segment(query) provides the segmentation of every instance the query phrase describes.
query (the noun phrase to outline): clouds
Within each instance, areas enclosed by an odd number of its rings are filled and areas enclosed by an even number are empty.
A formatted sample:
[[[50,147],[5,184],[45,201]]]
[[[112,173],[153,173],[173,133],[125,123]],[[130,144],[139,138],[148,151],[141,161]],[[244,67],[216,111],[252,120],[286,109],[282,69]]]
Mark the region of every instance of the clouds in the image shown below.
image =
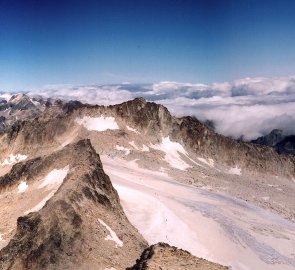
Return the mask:
[[[276,78],[249,78],[238,80],[232,82],[218,83],[209,85],[199,84],[192,85],[184,84],[174,84],[174,88],[165,82],[161,87],[157,86],[154,90],[155,95],[161,88],[161,95],[166,98],[157,101],[167,106],[175,115],[193,115],[202,120],[210,120],[214,121],[218,133],[237,138],[243,136],[246,141],[268,133],[275,128],[283,129],[287,133],[295,133],[295,82],[294,77],[290,77]]]
[[[5,100],[9,100],[11,98],[12,94],[10,93],[1,93],[0,91],[0,100],[5,99]]]
[[[193,115],[202,120],[210,120],[214,121],[218,133],[237,138],[241,136],[248,140],[252,139],[270,132],[273,128],[279,128],[284,130],[288,133],[295,133],[295,76],[272,78],[247,78],[229,82],[206,84],[195,84],[174,82],[166,81],[155,84],[131,84],[127,83],[116,85],[54,85],[46,86],[41,90],[29,92],[32,96],[38,94],[47,97],[51,97],[65,99],[76,99],[86,103],[107,105],[119,103],[125,101],[141,96],[148,100],[157,102],[167,106],[172,113],[177,116],[189,115]]]
[[[32,96],[37,94],[44,97],[49,98],[54,98],[70,100],[78,100],[86,103],[106,105],[119,103],[125,101],[132,99],[134,95],[129,90],[121,89],[121,85],[104,85],[100,86],[92,85],[49,85],[38,91],[32,91],[28,93]]]

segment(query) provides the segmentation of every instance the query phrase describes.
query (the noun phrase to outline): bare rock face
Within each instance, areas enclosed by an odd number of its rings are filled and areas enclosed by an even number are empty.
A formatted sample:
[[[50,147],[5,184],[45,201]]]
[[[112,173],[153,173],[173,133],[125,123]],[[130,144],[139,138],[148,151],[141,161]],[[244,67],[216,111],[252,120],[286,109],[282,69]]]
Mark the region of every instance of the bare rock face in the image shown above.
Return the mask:
[[[118,195],[112,185],[108,176],[104,173],[100,159],[88,140],[82,140],[74,144],[66,146],[62,150],[54,152],[53,154],[14,165],[10,173],[0,178],[1,193],[19,184],[20,179],[26,179],[27,183],[31,189],[31,199],[35,196],[32,190],[39,175],[43,175],[53,169],[68,166],[69,170],[59,189],[47,201],[45,205],[38,211],[33,210],[28,214],[17,219],[16,233],[9,242],[0,252],[0,269],[102,269],[109,268],[124,269],[128,266],[132,265],[146,247],[147,243],[134,227],[128,221],[121,207]],[[39,189],[35,191],[41,193]]]
[[[129,121],[149,135],[156,136],[160,134],[163,136],[170,136],[173,141],[177,141],[193,152],[199,155],[211,158],[222,164],[233,166],[238,163],[242,168],[255,171],[288,176],[295,176],[295,158],[277,154],[275,150],[269,147],[260,147],[256,145],[231,139],[216,133],[211,129],[194,117],[187,117],[177,118],[173,117],[165,107],[158,104],[147,102],[143,99],[140,98],[117,105],[106,107],[106,111],[111,110],[115,111],[115,115],[120,117]]]
[[[184,270],[225,270],[229,268],[193,256],[188,252],[181,249],[176,248],[164,243],[159,243],[148,248],[142,253],[140,258],[133,267],[127,269],[130,270],[177,270],[181,269]]]
[[[264,136],[262,136],[252,141],[252,143],[254,143],[260,145],[269,146],[273,148],[280,154],[287,154],[295,156],[295,135],[284,135],[282,130],[274,129],[268,134]]]
[[[275,148],[278,153],[281,154],[287,154],[295,156],[295,135],[288,135],[290,136],[286,136],[283,140],[276,144]]]
[[[237,164],[244,169],[289,177],[295,176],[295,158],[290,156],[280,155],[270,147],[263,147],[250,143],[243,142],[228,138],[218,134],[193,117],[187,117],[177,118],[173,117],[165,107],[151,102],[146,102],[143,98],[138,98],[133,100],[116,105],[108,106],[89,105],[76,102],[62,103],[59,105],[44,111],[44,113],[34,119],[26,121],[21,125],[14,128],[0,138],[1,143],[4,151],[13,143],[21,147],[36,145],[46,148],[58,146],[57,137],[61,136],[73,128],[75,117],[83,115],[106,115],[114,117],[123,123],[135,126],[140,131],[142,135],[160,139],[160,136],[169,136],[173,141],[177,141],[196,154],[207,158],[211,158],[220,163],[230,166]]]
[[[33,98],[32,99],[25,94],[21,93],[22,94],[17,94],[12,96],[9,100],[0,100],[0,133],[6,132],[14,126],[20,125],[24,120],[32,119],[41,114],[42,110],[44,112],[46,100]]]
[[[179,118],[173,117],[165,107],[152,102],[148,102],[142,98],[138,98],[120,104],[109,106],[89,105],[74,101],[70,102],[55,101],[36,117],[28,119],[10,128],[7,132],[0,134],[0,163],[7,159],[9,155],[19,153],[32,157],[48,155],[70,143],[86,138],[90,139],[93,146],[99,154],[114,156],[118,154],[115,148],[124,146],[130,153],[129,159],[139,159],[143,163],[151,163],[150,167],[159,168],[168,165],[162,162],[166,153],[160,153],[148,147],[159,144],[167,137],[173,142],[179,143],[188,153],[190,160],[185,161],[210,160],[214,162],[215,169],[204,164],[209,169],[192,164],[196,170],[190,172],[185,175],[178,170],[176,179],[182,178],[187,182],[191,182],[201,185],[212,186],[212,181],[219,190],[227,190],[234,196],[251,201],[261,206],[269,207],[291,219],[295,219],[293,210],[294,204],[293,199],[289,199],[293,191],[292,184],[295,178],[295,157],[284,155],[280,155],[271,147],[257,145],[228,138],[216,133],[194,117],[183,117]],[[119,126],[117,130],[105,130],[101,132],[90,130],[81,124],[77,123],[77,118],[82,121],[86,118],[96,119],[107,117],[114,119]],[[282,201],[282,196],[271,187],[278,184],[285,186],[288,194],[286,201],[287,207],[282,204],[277,204],[277,201]],[[227,172],[237,167],[248,179],[252,179],[250,183],[240,176],[239,181]],[[144,153],[129,144],[135,140],[140,147],[147,147],[148,151]],[[10,168],[0,166],[0,176]],[[256,191],[264,194],[255,198],[251,195]],[[263,197],[270,197],[270,201],[265,201]],[[132,132],[128,128],[132,127],[137,132]],[[204,175],[210,175],[205,179]]]
[[[278,143],[284,139],[283,131],[278,129],[274,129],[268,134],[264,136],[259,137],[256,139],[251,141],[253,142],[253,143],[261,145],[266,145],[272,147],[273,147]]]

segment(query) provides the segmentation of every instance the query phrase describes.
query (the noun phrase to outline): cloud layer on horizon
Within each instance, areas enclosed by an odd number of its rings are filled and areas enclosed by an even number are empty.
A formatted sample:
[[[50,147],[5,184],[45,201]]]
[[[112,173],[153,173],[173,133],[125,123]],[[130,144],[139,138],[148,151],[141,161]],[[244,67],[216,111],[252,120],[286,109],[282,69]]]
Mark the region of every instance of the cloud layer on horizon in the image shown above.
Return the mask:
[[[249,140],[268,133],[275,128],[283,129],[287,133],[291,133],[295,134],[295,76],[272,78],[247,78],[229,82],[206,84],[196,84],[172,82],[162,82],[155,84],[127,84],[129,83],[114,85],[50,85],[36,91],[29,92],[30,95],[39,95],[46,97],[65,99],[79,100],[86,103],[107,105],[123,102],[141,96],[150,101],[153,101],[164,105],[176,116],[192,115],[203,121],[210,120],[215,123],[216,131],[222,134],[236,138],[244,136],[244,139]]]

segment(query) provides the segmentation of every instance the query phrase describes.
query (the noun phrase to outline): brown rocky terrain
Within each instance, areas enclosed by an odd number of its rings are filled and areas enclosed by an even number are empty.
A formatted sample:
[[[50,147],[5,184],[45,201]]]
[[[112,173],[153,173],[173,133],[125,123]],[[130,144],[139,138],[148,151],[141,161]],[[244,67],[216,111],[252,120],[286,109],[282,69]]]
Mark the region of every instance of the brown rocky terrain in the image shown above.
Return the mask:
[[[238,163],[240,167],[248,170],[290,177],[295,177],[295,158],[290,156],[278,155],[271,147],[260,147],[254,144],[237,141],[223,136],[216,133],[195,118],[191,117],[174,118],[164,106],[153,103],[147,102],[143,99],[139,98],[118,105],[108,106],[90,105],[78,103],[67,103],[63,105],[51,107],[42,114],[32,120],[25,121],[20,125],[11,129],[7,134],[2,135],[1,140],[4,153],[10,146],[26,148],[39,146],[40,147],[52,147],[55,145],[60,145],[58,138],[63,135],[74,129],[76,117],[88,116],[93,117],[102,115],[114,117],[121,125],[128,124],[138,129],[142,135],[151,137],[154,141],[161,138],[159,136],[171,136],[171,139],[182,144],[193,153],[202,155],[207,158],[211,158],[222,164],[230,166],[234,165]]]
[[[145,249],[143,253],[140,258],[133,267],[127,269],[130,270],[177,270],[181,269],[186,270],[225,270],[230,268],[213,263],[203,259],[197,258],[193,256],[188,252],[169,245],[164,243],[160,243],[150,246],[149,248]]]
[[[139,220],[133,219],[132,224],[146,226],[145,219],[151,217],[150,226],[161,224],[166,240],[173,238],[173,221],[186,231],[187,242],[199,257],[199,253],[192,246],[190,232],[195,233],[196,244],[211,242],[207,246],[220,254],[214,261],[224,265],[235,265],[236,269],[242,269],[247,263],[247,256],[251,256],[253,265],[267,269],[291,269],[295,264],[290,247],[294,237],[295,205],[295,157],[279,155],[272,149],[230,139],[216,133],[193,117],[174,118],[165,107],[140,98],[120,104],[111,106],[88,105],[77,102],[68,102],[57,101],[38,115],[11,126],[10,130],[0,134],[0,202],[0,215],[7,217],[0,222],[1,269],[124,269],[133,265],[148,244],[126,218],[125,213],[133,217],[138,206]],[[195,269],[199,265],[213,269],[226,269],[196,258],[183,251],[162,244],[149,248],[142,257],[145,261],[148,253],[152,259],[146,262],[153,269]],[[61,185],[54,188],[42,187],[42,183],[56,170],[68,171]],[[202,227],[203,236],[198,235],[197,220],[206,226],[207,222],[218,239],[218,251],[207,230]],[[225,240],[227,248],[237,246],[237,255],[243,262],[232,258],[219,246]],[[148,204],[157,203],[156,215],[136,200],[142,197]],[[118,195],[102,168],[101,160],[120,195],[121,203],[125,207],[123,212]],[[172,268],[174,264],[185,261],[185,257],[193,265],[182,265]],[[263,212],[257,205],[278,214]],[[201,256],[211,260],[204,251]],[[168,211],[175,209],[176,217]],[[141,206],[148,211],[141,213]],[[46,204],[42,207],[42,203],[47,197]]]
[[[26,119],[31,119],[37,116],[43,111],[44,111],[46,107],[50,105],[50,100],[45,100],[41,98],[35,99],[37,98],[31,98],[25,94],[21,93],[21,94],[12,95],[10,99],[6,100],[0,98],[0,133],[3,133],[7,131],[12,127],[19,124],[23,121],[28,120]]]
[[[23,199],[20,205],[12,204],[6,211],[6,216],[12,212],[16,212],[17,223],[16,231],[11,239],[6,239],[8,243],[0,252],[0,269],[99,269],[112,268],[123,269],[133,264],[147,244],[140,234],[128,221],[122,209],[117,193],[112,186],[109,177],[104,173],[100,159],[88,140],[83,140],[75,144],[67,146],[63,149],[50,155],[14,165],[10,173],[0,178],[2,198],[4,192],[12,191],[21,180],[27,180],[28,187],[24,194],[29,193],[29,198]],[[29,203],[34,202],[42,190],[33,188],[34,183],[38,178],[54,168],[60,168],[69,165],[69,172],[60,187],[39,211],[35,211],[17,218],[17,209]],[[1,233],[5,235],[5,227],[1,226]],[[9,220],[10,227],[16,220]],[[2,218],[5,214],[2,209]],[[46,197],[46,193],[41,195]]]
[[[0,230],[2,234],[1,244],[3,248],[0,252],[0,269],[113,269],[124,269],[133,264],[147,246],[146,242],[134,227],[128,221],[122,209],[118,195],[112,185],[108,176],[104,173],[99,156],[92,147],[89,140],[81,140],[49,155],[32,159],[25,162],[18,163],[13,166],[10,172],[0,178],[0,203],[7,206],[1,209],[1,216],[7,217],[0,222]],[[202,269],[207,270],[227,269],[202,259],[198,259],[187,252],[164,244],[160,244],[146,249],[141,258],[145,258],[148,251],[151,268],[131,268],[134,269]],[[65,178],[55,193],[48,197],[50,190],[40,189],[40,183],[46,174],[50,171],[66,167],[70,167]],[[20,195],[15,191],[24,181],[28,186]],[[43,200],[47,198],[44,206],[40,209],[31,208],[35,204]]]
[[[89,105],[78,102],[57,102],[35,118],[23,122],[19,125],[12,127],[9,132],[0,135],[1,149],[0,160],[5,158],[12,153],[21,153],[31,157],[49,154],[57,149],[61,149],[64,145],[89,137],[94,148],[99,154],[115,156],[122,156],[122,152],[116,151],[116,147],[119,145],[131,150],[125,158],[136,159],[138,164],[143,167],[160,169],[165,167],[172,176],[180,181],[227,193],[260,206],[272,209],[291,220],[295,220],[294,184],[295,180],[295,158],[291,156],[279,155],[271,147],[264,147],[227,138],[214,132],[195,118],[191,117],[176,118],[172,116],[164,106],[149,102],[141,98],[116,105],[109,106]],[[168,165],[163,160],[164,154],[149,146],[160,143],[163,138],[168,136],[174,142],[180,143],[188,153],[189,159],[183,156],[181,157],[191,166],[185,173]],[[92,118],[103,117],[113,117],[118,125],[118,129],[101,131],[90,130],[77,123],[77,119],[82,119],[86,117]],[[242,174],[238,176],[228,173],[231,169],[236,167],[240,168]],[[7,172],[7,167],[0,167],[0,175]],[[208,165],[208,159],[214,162],[214,168]],[[202,166],[198,166],[191,160],[199,162],[200,157]],[[139,149],[144,146],[149,147],[147,152]],[[126,128],[131,126],[138,133],[130,131]],[[130,142],[134,142],[137,148],[130,146]],[[202,164],[204,159],[207,163]]]

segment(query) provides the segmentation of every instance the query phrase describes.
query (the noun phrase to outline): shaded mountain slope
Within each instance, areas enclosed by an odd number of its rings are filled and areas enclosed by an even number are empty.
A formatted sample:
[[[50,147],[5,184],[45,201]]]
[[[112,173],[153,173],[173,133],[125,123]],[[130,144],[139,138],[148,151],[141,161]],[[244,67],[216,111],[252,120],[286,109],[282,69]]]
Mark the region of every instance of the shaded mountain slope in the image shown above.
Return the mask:
[[[28,119],[31,119],[41,114],[41,112],[45,110],[46,107],[51,106],[51,103],[49,99],[35,98],[31,98],[23,93],[19,93],[21,94],[12,95],[10,99],[6,100],[0,98],[0,133],[6,132],[12,127],[19,124]]]
[[[276,144],[275,148],[278,153],[283,154],[289,154],[295,156],[295,135],[288,135],[290,136],[286,136],[283,140]]]
[[[260,145],[267,146],[274,148],[279,154],[287,154],[295,156],[295,135],[284,135],[282,130],[274,129],[269,134],[260,137],[255,140],[251,141],[252,143]]]
[[[143,249],[147,247],[147,243],[133,226],[128,221],[121,207],[117,193],[112,186],[109,177],[104,173],[100,159],[88,140],[83,140],[75,144],[67,146],[62,150],[47,156],[15,165],[10,173],[0,178],[2,192],[13,191],[14,187],[22,180],[26,180],[28,187],[23,193],[23,197],[28,192],[30,202],[37,193],[42,193],[43,189],[40,189],[40,184],[34,191],[34,182],[40,182],[38,175],[44,175],[53,169],[69,166],[67,175],[58,190],[49,198],[43,194],[48,199],[44,207],[37,211],[29,210],[29,214],[17,218],[17,225],[16,232],[7,245],[0,252],[0,269],[99,269],[112,268],[123,269],[131,265],[139,256]],[[5,233],[3,227],[0,232]],[[22,204],[29,203],[23,200]],[[17,204],[12,206],[17,209]]]

